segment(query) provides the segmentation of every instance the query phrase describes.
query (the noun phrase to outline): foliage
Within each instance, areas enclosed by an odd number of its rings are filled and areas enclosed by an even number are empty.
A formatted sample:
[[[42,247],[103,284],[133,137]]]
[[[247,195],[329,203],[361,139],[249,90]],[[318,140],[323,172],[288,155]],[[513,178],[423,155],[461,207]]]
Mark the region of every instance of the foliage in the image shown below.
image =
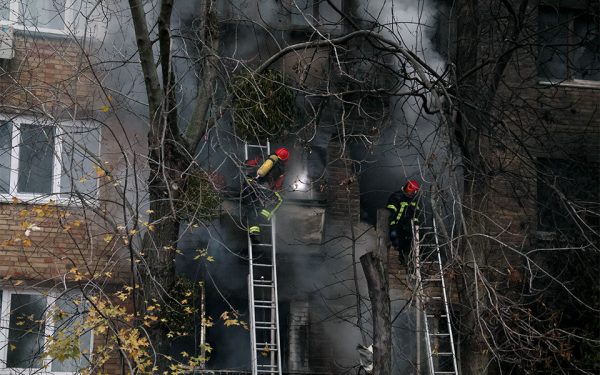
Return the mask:
[[[188,336],[196,330],[195,322],[200,310],[200,292],[203,287],[203,283],[195,283],[185,276],[178,276],[174,285],[169,293],[172,303],[168,303],[163,310],[158,306],[160,321],[169,328],[171,335],[182,336]]]
[[[278,137],[293,125],[294,111],[294,98],[292,90],[284,84],[284,80],[281,74],[273,70],[269,70],[261,74],[248,73],[239,75],[232,81],[230,88],[233,98],[233,116],[237,135],[246,140],[262,139]]]
[[[89,308],[78,317],[70,316],[67,312],[59,310],[52,311],[55,319],[67,319],[72,322],[67,331],[59,331],[51,337],[47,338],[44,354],[59,360],[77,359],[83,354],[89,357],[89,353],[81,353],[78,340],[74,339],[93,329],[95,338],[92,356],[93,360],[89,367],[81,370],[82,375],[96,372],[108,363],[118,352],[129,367],[131,373],[144,374],[154,374],[157,370],[154,353],[147,332],[153,326],[164,324],[174,325],[191,324],[193,314],[197,313],[197,309],[190,308],[194,294],[193,290],[200,290],[190,280],[179,279],[171,295],[178,302],[165,306],[153,300],[146,309],[146,313],[141,317],[136,317],[128,307],[132,301],[133,287],[125,286],[111,296],[106,295],[88,296]],[[208,358],[201,356],[193,356],[183,351],[181,355],[185,362],[179,362],[169,356],[161,355],[168,364],[168,370],[163,374],[184,374],[192,368],[202,365]],[[188,331],[180,330],[172,333],[170,337],[186,336]],[[200,348],[209,355],[212,349],[207,343]],[[141,328],[138,322],[143,322]],[[207,328],[213,324],[206,324]],[[75,269],[72,273],[78,273]]]
[[[219,215],[219,208],[222,201],[222,198],[217,189],[215,178],[199,168],[194,168],[187,177],[181,195],[179,203],[180,216],[191,223],[197,223],[205,221],[210,221]]]

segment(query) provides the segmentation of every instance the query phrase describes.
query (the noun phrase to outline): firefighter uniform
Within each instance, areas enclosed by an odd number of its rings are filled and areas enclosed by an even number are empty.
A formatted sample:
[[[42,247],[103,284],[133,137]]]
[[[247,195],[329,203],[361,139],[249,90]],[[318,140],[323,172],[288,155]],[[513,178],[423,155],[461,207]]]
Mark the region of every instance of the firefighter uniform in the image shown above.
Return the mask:
[[[247,167],[258,167],[255,174],[252,174],[246,177],[246,200],[248,227],[248,231],[253,241],[258,242],[261,231],[260,224],[269,222],[282,203],[283,199],[279,191],[283,184],[285,168],[284,163],[288,159],[287,149],[281,148],[271,155],[261,164],[259,159],[253,159],[245,162]]]
[[[419,206],[418,208],[416,191],[406,192],[406,186],[404,189],[393,193],[389,198],[386,208],[390,211],[389,228],[389,238],[392,244],[400,253],[400,260],[403,261],[410,251],[413,237],[412,224],[418,222]]]

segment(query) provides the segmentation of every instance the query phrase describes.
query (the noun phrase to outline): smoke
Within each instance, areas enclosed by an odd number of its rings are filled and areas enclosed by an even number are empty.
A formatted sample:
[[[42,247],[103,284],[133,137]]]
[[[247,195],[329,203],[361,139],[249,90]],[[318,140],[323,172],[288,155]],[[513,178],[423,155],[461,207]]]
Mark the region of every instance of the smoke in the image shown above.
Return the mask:
[[[379,143],[375,147],[354,150],[357,160],[362,160],[360,173],[361,199],[365,221],[374,222],[376,208],[385,206],[385,201],[392,192],[400,189],[408,179],[417,179],[423,184],[423,191],[427,192],[432,185],[444,185],[454,161],[449,150],[449,140],[438,115],[427,114],[425,103],[430,110],[438,109],[441,103],[434,103],[432,96],[423,89],[414,79],[418,77],[414,69],[402,67],[399,60],[394,62],[399,77],[406,73],[411,80],[405,80],[398,89],[398,96],[390,98],[390,127],[383,130]],[[441,75],[446,63],[439,51],[442,47],[443,23],[438,22],[445,8],[433,1],[371,0],[362,5],[360,15],[367,21],[377,23],[376,31],[415,53],[427,66]],[[427,98],[427,104],[423,99],[417,92]]]
[[[445,62],[436,49],[435,42],[430,38],[436,31],[437,10],[432,0],[409,1],[391,0],[370,0],[359,6],[359,14],[365,21],[377,23],[376,31],[415,53],[431,67],[438,72],[442,70]]]

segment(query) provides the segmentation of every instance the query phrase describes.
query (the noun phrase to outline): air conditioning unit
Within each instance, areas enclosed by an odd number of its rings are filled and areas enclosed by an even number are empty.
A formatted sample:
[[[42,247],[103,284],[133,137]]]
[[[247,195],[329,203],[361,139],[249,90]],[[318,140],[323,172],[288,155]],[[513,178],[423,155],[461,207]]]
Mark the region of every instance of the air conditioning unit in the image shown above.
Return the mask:
[[[12,25],[0,25],[0,59],[8,60],[14,58],[14,49],[13,45],[14,37],[14,31]]]

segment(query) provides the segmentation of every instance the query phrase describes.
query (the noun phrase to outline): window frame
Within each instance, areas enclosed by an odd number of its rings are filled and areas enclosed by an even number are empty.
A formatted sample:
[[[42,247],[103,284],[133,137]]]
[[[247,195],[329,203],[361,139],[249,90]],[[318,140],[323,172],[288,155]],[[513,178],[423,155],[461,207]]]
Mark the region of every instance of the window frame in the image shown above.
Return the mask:
[[[45,346],[47,338],[54,335],[55,322],[50,313],[50,307],[54,306],[61,293],[51,290],[45,293],[29,288],[16,288],[12,287],[8,289],[1,288],[2,301],[0,307],[0,375],[7,375],[20,374],[18,375],[31,374],[76,375],[80,372],[51,371],[46,369],[51,369],[53,358],[49,356],[41,357],[42,367],[38,368],[34,367],[24,368],[12,368],[6,366],[9,347],[10,317],[11,307],[11,296],[16,294],[40,296],[46,298],[46,305],[43,313],[44,317],[44,324],[43,341]],[[90,363],[94,345],[94,331],[90,329],[90,345],[89,349],[90,357]]]
[[[88,127],[92,129],[97,125],[99,139],[98,142],[98,156],[102,151],[102,134],[101,127],[94,120],[80,121],[63,121],[45,124],[38,118],[31,116],[8,116],[0,113],[0,125],[9,122],[12,124],[11,133],[10,166],[9,179],[9,188],[7,193],[0,192],[0,202],[10,202],[15,198],[22,202],[45,203],[54,202],[60,204],[77,206],[82,204],[78,199],[71,199],[76,195],[72,193],[61,193],[61,179],[63,175],[62,166],[62,156],[64,137],[69,133],[64,131],[64,128],[83,128]],[[20,155],[20,146],[22,131],[19,127],[24,124],[35,124],[43,126],[54,127],[54,143],[52,173],[51,189],[51,193],[24,193],[18,191],[18,187]],[[96,193],[93,198],[85,202],[92,204],[98,200],[98,196],[99,180],[96,180]]]
[[[14,30],[19,31],[34,32],[39,33],[61,35],[69,35],[69,26],[74,22],[76,14],[74,8],[75,0],[65,0],[65,6],[63,26],[62,29],[56,29],[45,27],[27,26],[19,21],[20,13],[20,0],[9,0],[10,5],[9,8],[9,15],[8,19],[0,19],[0,26],[11,26]]]
[[[323,0],[304,0],[308,3],[306,10],[299,9],[296,4],[296,0],[288,0],[287,7],[289,7],[288,26],[291,30],[306,30],[314,28],[325,31],[334,31],[341,30],[343,19],[340,14],[337,22],[331,24],[327,23],[323,23],[325,16],[323,5],[330,6]],[[338,5],[337,0],[333,0],[336,6],[337,6],[343,10],[344,2],[340,0]]]
[[[572,43],[576,37],[575,24],[576,18],[583,15],[582,10],[576,7],[560,6],[543,2],[539,6],[537,10],[538,23],[537,28],[539,46],[538,49],[538,54],[536,58],[536,73],[539,83],[544,85],[555,85],[579,87],[593,87],[600,88],[600,79],[590,79],[574,78],[577,74],[574,67],[571,64],[577,49],[573,47]],[[542,28],[539,21],[543,12],[548,12],[553,11],[559,18],[562,13],[568,15],[567,21],[565,25],[566,29],[566,45],[565,60],[566,68],[565,78],[559,78],[545,77],[543,73],[543,64],[539,60],[541,56],[542,47],[541,38],[541,34],[549,29],[547,28]],[[600,26],[596,25],[597,31],[600,36]],[[595,17],[600,17],[598,13]]]

